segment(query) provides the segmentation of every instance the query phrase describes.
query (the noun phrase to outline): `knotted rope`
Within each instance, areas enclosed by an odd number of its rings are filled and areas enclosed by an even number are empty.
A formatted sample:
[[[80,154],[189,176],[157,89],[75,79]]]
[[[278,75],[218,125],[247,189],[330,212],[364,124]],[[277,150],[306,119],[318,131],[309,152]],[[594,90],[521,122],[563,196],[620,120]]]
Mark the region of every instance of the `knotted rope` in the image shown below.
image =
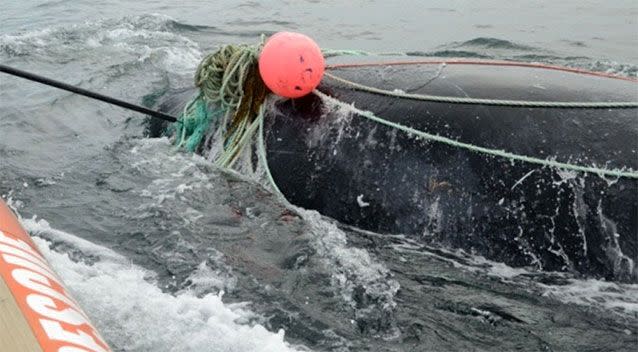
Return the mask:
[[[255,122],[268,91],[260,77],[257,64],[258,48],[245,45],[227,45],[204,58],[198,67],[195,76],[195,84],[200,90],[199,94],[187,104],[181,117],[176,126],[176,144],[178,148],[183,147],[189,151],[194,152],[201,148],[203,138],[209,131],[212,120],[221,117],[219,124],[224,130],[224,136],[223,149],[216,161],[219,166],[227,168],[232,166],[238,156],[254,134],[258,126]]]

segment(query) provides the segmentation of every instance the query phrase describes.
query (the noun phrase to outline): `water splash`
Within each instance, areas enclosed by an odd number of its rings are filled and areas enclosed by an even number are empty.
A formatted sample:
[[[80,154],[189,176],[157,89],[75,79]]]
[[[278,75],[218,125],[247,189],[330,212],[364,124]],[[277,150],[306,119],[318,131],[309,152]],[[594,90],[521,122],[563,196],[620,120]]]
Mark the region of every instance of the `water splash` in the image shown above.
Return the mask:
[[[308,350],[302,347],[293,347],[284,341],[284,331],[270,332],[261,325],[252,323],[256,315],[248,309],[245,303],[228,304],[223,302],[223,292],[216,294],[206,294],[200,297],[190,290],[184,290],[174,295],[164,292],[156,285],[155,274],[130,263],[127,259],[108,249],[59,230],[52,229],[46,221],[31,219],[22,221],[25,228],[35,236],[34,240],[41,251],[75,296],[107,340],[115,350],[138,351],[204,351],[212,348],[216,351],[297,351]],[[62,242],[98,259],[92,264],[73,261],[67,253],[60,253],[51,249],[54,242]],[[207,271],[207,277],[215,274]],[[218,277],[221,282],[226,278]]]

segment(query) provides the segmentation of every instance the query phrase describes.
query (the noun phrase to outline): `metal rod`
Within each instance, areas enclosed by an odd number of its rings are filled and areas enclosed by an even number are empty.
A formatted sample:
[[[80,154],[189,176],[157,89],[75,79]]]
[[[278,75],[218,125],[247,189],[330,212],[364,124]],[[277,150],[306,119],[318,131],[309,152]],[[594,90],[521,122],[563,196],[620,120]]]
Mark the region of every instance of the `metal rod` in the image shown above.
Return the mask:
[[[5,73],[26,79],[71,92],[118,106],[127,109],[142,113],[160,119],[171,122],[175,122],[179,119],[175,117],[158,111],[153,110],[108,96],[94,92],[45,77],[0,64],[0,71]]]

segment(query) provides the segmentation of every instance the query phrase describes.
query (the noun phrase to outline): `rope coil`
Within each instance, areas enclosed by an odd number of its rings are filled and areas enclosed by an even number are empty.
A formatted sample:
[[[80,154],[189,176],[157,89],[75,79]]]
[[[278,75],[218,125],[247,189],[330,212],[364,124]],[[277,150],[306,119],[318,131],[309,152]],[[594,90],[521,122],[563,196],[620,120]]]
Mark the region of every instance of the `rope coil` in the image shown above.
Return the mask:
[[[177,148],[185,147],[188,151],[195,152],[210,128],[213,118],[221,119],[218,125],[224,129],[224,141],[222,146],[223,152],[217,157],[216,164],[224,168],[232,168],[237,158],[253,136],[258,126],[255,122],[267,94],[267,90],[259,75],[257,66],[258,48],[246,45],[227,45],[215,52],[206,56],[197,68],[195,75],[195,84],[200,90],[199,94],[189,102],[175,127]],[[212,113],[207,112],[210,106]]]
[[[228,45],[215,52],[206,56],[199,65],[195,74],[195,84],[200,90],[204,97],[211,103],[218,103],[223,109],[232,109],[237,107],[243,95],[243,83],[246,78],[251,64],[256,62],[258,53],[256,49],[252,47],[244,45],[240,46]]]

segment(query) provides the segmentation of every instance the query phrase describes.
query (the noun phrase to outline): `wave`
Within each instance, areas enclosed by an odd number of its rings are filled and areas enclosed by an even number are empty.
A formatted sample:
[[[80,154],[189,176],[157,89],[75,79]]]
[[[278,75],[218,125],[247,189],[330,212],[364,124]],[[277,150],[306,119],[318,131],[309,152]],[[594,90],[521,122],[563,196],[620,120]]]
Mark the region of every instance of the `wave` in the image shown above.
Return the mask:
[[[480,37],[468,40],[461,43],[455,44],[456,47],[476,47],[488,49],[495,49],[518,50],[537,50],[534,47],[526,45],[515,43],[511,41],[507,40],[489,37]]]
[[[386,266],[366,250],[352,246],[348,243],[347,234],[332,221],[313,211],[295,208],[303,221],[300,225],[300,233],[289,239],[298,246],[295,252],[279,253],[287,264],[286,268],[312,275],[315,279],[322,278],[329,285],[318,287],[319,283],[308,283],[302,291],[325,290],[337,300],[331,301],[338,306],[338,314],[350,317],[360,333],[390,338],[397,335],[395,311],[397,306],[395,298],[400,286]],[[150,201],[143,209],[143,213],[154,217],[158,211],[166,211],[166,201],[187,207],[192,206],[187,194],[209,193],[213,190],[219,191],[219,175],[199,169],[204,166],[210,166],[208,161],[196,155],[170,154],[171,145],[167,138],[139,140],[131,151],[126,162],[142,174],[158,178],[145,188],[134,192]],[[180,213],[185,227],[193,227],[196,232],[206,217],[199,209]],[[259,175],[239,176],[248,184],[259,184]],[[290,224],[290,229],[278,231],[278,238],[285,240],[295,228]],[[261,232],[264,240],[268,239],[266,223],[259,222],[259,228],[253,231]],[[266,262],[260,262],[253,259],[250,266],[271,266]],[[238,231],[225,227],[220,233],[225,234]],[[266,216],[265,212],[257,216],[252,215],[256,219]],[[239,254],[226,252],[226,256],[233,257]],[[325,304],[320,301],[309,306]],[[250,256],[257,256],[256,252],[250,252]],[[201,196],[197,198],[197,203],[202,201]],[[245,216],[251,216],[248,209]],[[320,266],[312,266],[313,261]],[[209,230],[212,224],[206,223]],[[281,270],[274,267],[268,270]]]
[[[471,58],[492,59],[493,57],[489,55],[483,54],[477,52],[464,50],[452,50],[448,49],[446,50],[442,50],[430,52],[412,51],[404,53],[408,56],[436,57],[443,57],[466,58]]]
[[[612,282],[596,279],[583,279],[566,272],[541,271],[530,268],[514,268],[502,263],[489,260],[481,256],[467,253],[461,250],[451,250],[444,248],[425,246],[411,239],[400,236],[395,241],[393,247],[398,253],[405,252],[416,253],[446,262],[457,268],[480,275],[486,275],[505,283],[519,287],[523,291],[531,292],[543,297],[548,297],[567,304],[572,304],[605,311],[610,311],[621,317],[634,318],[638,315],[638,284],[632,284]]]
[[[211,346],[220,351],[307,351],[305,347],[294,347],[284,341],[285,331],[271,332],[259,324],[254,323],[256,316],[249,308],[249,303],[223,303],[223,293],[199,295],[187,289],[176,294],[165,293],[157,285],[156,274],[132,264],[125,258],[109,249],[64,232],[51,228],[47,222],[42,220],[29,219],[23,221],[23,225],[32,234],[38,247],[83,307],[114,350],[139,351],[197,351],[210,350]],[[211,271],[194,275],[192,280],[201,284],[203,274],[207,281],[217,280],[224,286],[228,278],[215,276]],[[61,244],[73,248],[73,252],[81,254],[73,256],[65,247],[64,254],[53,249]],[[88,261],[82,258],[93,258]]]
[[[114,19],[109,19],[68,26],[51,27],[13,34],[0,35],[0,57],[8,61],[19,58],[23,60],[28,59],[40,63],[67,64],[71,62],[90,62],[93,67],[107,66],[111,69],[120,65],[124,67],[133,67],[137,64],[150,65],[167,71],[191,75],[202,56],[199,44],[180,33],[180,31],[198,29],[199,27],[182,24],[167,16],[161,15],[141,15]]]

